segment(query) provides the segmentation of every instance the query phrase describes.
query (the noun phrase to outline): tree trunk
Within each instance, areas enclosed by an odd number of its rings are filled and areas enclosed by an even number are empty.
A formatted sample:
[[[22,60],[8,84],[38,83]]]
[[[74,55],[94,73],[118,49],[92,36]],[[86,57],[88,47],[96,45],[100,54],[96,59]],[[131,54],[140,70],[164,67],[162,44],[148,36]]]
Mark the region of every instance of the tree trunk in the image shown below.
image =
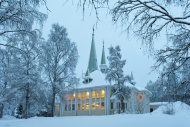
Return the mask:
[[[26,96],[25,100],[26,98],[25,105],[25,109],[24,112],[25,110],[24,118],[27,119],[28,117],[28,112],[29,98],[29,83],[27,83],[26,90]]]
[[[54,116],[55,106],[54,107],[55,101],[56,90],[55,87],[55,82],[53,83],[52,92],[52,99],[51,108],[52,106],[51,114],[52,118]]]
[[[26,119],[28,118],[28,105],[29,105],[29,82],[27,81],[26,85],[25,110],[24,111],[26,111],[24,112],[24,117]],[[28,69],[29,69],[29,63],[27,63],[27,73],[26,74],[27,75],[27,78],[29,78],[29,70]],[[27,80],[28,80],[28,79]]]
[[[3,110],[4,106],[1,102],[0,105],[0,118],[4,117],[3,116]]]

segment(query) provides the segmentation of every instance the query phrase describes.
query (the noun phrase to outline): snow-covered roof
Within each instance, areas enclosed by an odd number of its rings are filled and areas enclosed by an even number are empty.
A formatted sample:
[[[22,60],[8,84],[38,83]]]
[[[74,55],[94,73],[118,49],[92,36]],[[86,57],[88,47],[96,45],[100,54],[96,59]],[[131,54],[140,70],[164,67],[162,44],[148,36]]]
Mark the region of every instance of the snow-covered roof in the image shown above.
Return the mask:
[[[151,93],[148,89],[144,88],[134,85],[131,84],[127,82],[126,81],[125,85],[131,88],[133,88],[137,90],[137,91],[148,92],[150,95]]]
[[[85,77],[83,78],[85,79],[81,79],[79,85],[75,88],[78,89],[88,88],[95,87],[110,86],[112,86],[109,82],[105,80],[105,74],[103,74],[100,70],[96,70],[92,72],[91,72],[89,76]],[[129,84],[131,83],[126,82],[125,85],[131,88],[133,88],[137,90],[138,91],[147,92],[151,94],[151,92],[145,88],[138,87],[135,85]],[[91,79],[93,80],[89,83],[85,83],[83,82],[87,77]]]
[[[151,102],[150,105],[153,106],[158,106],[167,104],[169,102]]]
[[[105,78],[105,74],[103,74],[100,70],[97,70],[93,71],[92,74],[91,72],[89,77],[93,80],[89,83],[85,83],[87,84],[83,83],[84,79],[81,79],[80,81],[80,85],[79,85],[75,88],[79,89],[84,88],[96,87],[101,86],[108,86],[109,84],[109,82],[106,82]]]

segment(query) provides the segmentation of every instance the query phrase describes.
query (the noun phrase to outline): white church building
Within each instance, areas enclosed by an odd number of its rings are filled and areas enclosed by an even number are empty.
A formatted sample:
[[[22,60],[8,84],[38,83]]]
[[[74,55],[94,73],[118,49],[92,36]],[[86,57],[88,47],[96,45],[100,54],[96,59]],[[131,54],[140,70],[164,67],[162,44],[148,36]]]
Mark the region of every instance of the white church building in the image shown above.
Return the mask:
[[[98,70],[98,66],[95,46],[94,35],[94,30],[93,30],[91,47],[89,61],[86,73],[80,81],[80,85],[76,86],[76,88],[67,93],[64,98],[57,98],[55,102],[55,116],[71,116],[104,115],[109,115],[119,113],[119,109],[123,109],[123,111],[121,112],[128,113],[145,113],[150,112],[150,105],[149,107],[151,93],[146,89],[144,88],[142,89],[135,86],[129,83],[124,84],[128,86],[132,89],[131,90],[130,95],[126,96],[123,96],[124,99],[122,105],[121,103],[117,96],[113,94],[113,86],[109,82],[105,80],[105,74],[107,67],[105,54],[104,50],[104,46],[103,45],[101,62]]]

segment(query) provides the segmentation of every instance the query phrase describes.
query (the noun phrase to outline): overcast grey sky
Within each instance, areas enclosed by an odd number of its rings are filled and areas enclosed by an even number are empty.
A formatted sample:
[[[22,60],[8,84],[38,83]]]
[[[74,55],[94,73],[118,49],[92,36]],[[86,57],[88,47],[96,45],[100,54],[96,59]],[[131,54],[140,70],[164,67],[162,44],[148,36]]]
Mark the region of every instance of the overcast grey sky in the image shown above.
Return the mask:
[[[127,36],[127,33],[122,33],[122,29],[121,29],[120,25],[115,26],[111,20],[113,18],[108,14],[106,9],[101,11],[100,15],[100,20],[97,25],[95,29],[95,42],[98,64],[100,64],[102,48],[102,43],[104,39],[105,45],[105,51],[106,57],[108,54],[108,49],[111,45],[114,46],[119,45],[121,48],[122,58],[127,60],[124,70],[126,74],[130,74],[132,70],[134,78],[137,83],[136,85],[141,87],[145,87],[148,81],[151,80],[155,81],[158,77],[157,72],[153,72],[149,74],[151,70],[150,68],[154,63],[153,59],[143,52],[143,48],[140,41],[136,39],[132,36]],[[80,56],[76,70],[77,77],[81,78],[82,72],[85,73],[87,68],[89,58],[91,41],[92,39],[92,29],[93,25],[96,25],[96,17],[93,11],[91,13],[91,8],[86,8],[86,12],[83,19],[82,7],[77,9],[77,3],[72,4],[70,1],[64,4],[64,0],[57,0],[55,1],[47,1],[47,5],[51,12],[48,12],[48,18],[44,25],[43,31],[43,35],[47,40],[47,36],[50,30],[53,23],[58,23],[63,26],[67,28],[69,37],[73,41],[77,43],[79,55]],[[44,8],[43,10],[47,12]],[[107,62],[108,65],[108,61]]]

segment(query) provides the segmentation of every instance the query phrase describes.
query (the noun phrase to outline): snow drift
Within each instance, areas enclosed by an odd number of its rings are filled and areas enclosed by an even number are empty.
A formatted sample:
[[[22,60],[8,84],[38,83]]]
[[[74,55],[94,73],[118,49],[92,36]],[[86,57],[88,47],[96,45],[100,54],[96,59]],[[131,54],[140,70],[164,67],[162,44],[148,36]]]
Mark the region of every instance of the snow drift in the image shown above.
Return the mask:
[[[152,114],[162,114],[177,115],[190,115],[190,106],[180,101],[176,101],[178,102],[171,102],[161,106],[159,108],[152,112]]]

